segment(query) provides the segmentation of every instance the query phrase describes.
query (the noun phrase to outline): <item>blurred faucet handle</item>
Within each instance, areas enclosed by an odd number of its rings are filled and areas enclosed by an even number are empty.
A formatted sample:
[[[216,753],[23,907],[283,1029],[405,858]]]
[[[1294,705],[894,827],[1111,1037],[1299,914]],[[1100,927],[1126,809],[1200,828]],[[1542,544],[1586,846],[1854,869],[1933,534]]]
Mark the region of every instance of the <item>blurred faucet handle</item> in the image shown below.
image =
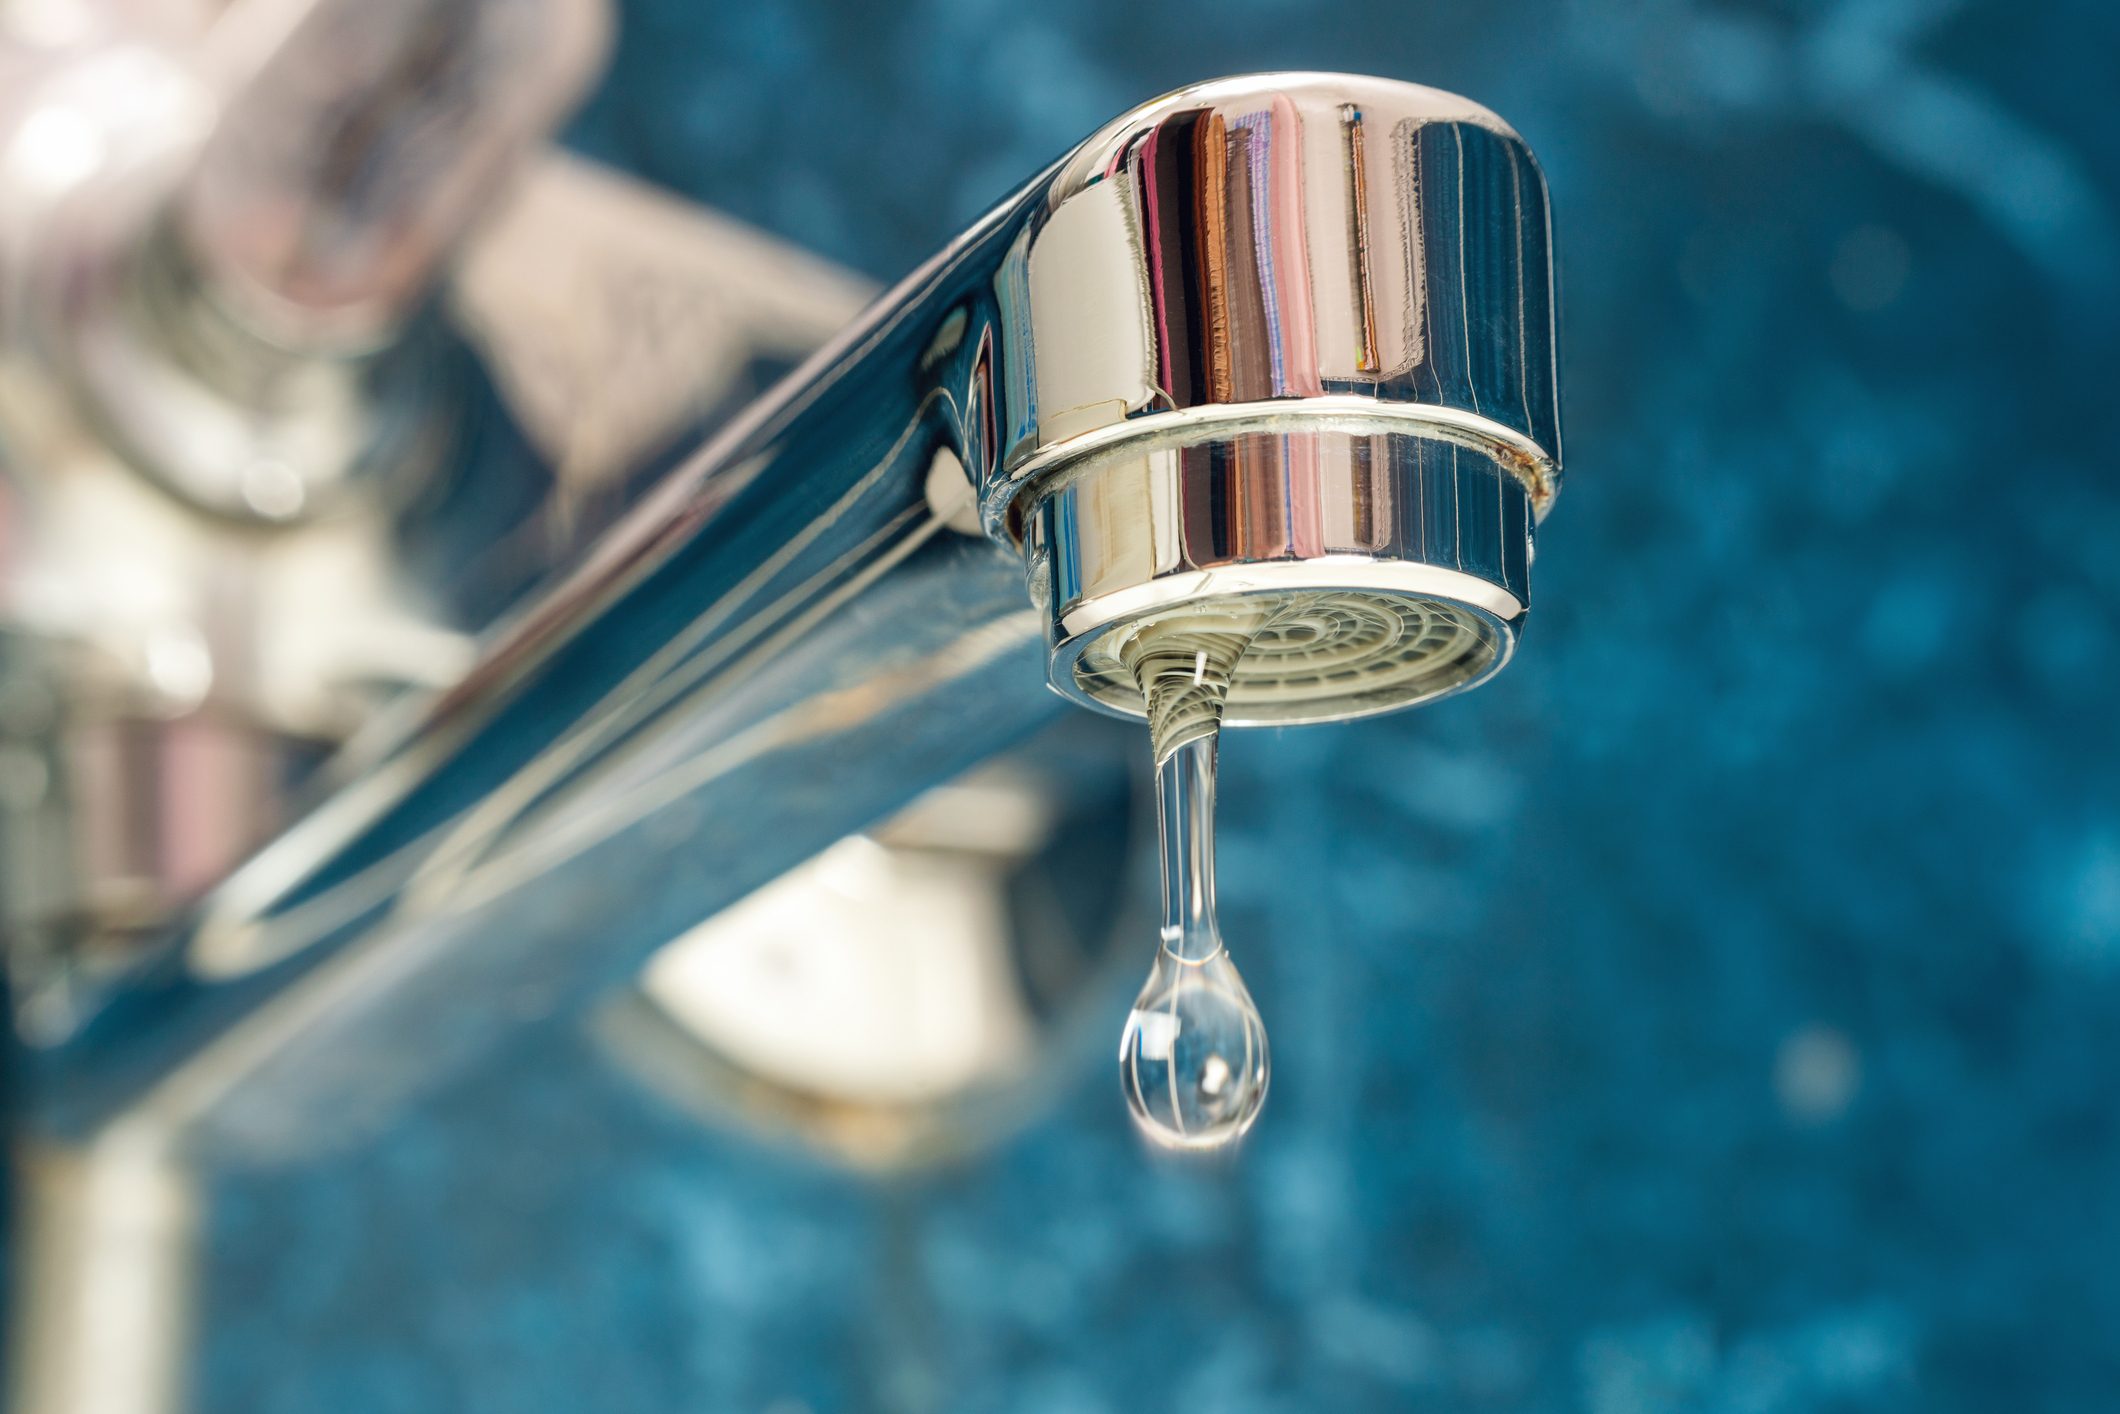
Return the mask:
[[[192,507],[255,525],[306,521],[348,497],[419,485],[447,456],[460,351],[432,317],[431,291],[504,180],[568,109],[600,65],[610,26],[605,0],[240,0],[188,34],[171,22],[140,29],[115,12],[61,44],[11,34],[5,46],[32,77],[27,99],[0,100],[0,248],[12,341],[36,364],[49,401],[126,462]]]
[[[257,335],[291,350],[362,352],[386,343],[402,328],[506,177],[571,107],[603,62],[611,26],[606,0],[246,0],[230,9],[208,37],[208,66],[235,86],[195,170],[174,203],[172,232],[210,297]]]

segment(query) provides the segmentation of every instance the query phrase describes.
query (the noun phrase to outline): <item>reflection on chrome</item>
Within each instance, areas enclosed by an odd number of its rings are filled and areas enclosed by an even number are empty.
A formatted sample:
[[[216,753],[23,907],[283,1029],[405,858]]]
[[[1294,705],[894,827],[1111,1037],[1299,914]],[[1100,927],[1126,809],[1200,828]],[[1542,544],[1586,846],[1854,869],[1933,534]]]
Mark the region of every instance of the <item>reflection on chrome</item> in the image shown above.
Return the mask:
[[[630,513],[491,634],[469,668],[400,704],[337,761],[312,811],[159,931],[162,941],[47,1049],[40,1124],[112,1173],[167,1177],[199,1150],[285,1155],[344,1141],[526,1019],[585,1011],[674,938],[931,787],[1009,747],[1072,700],[1127,716],[1144,710],[1120,651],[1142,624],[1265,593],[1309,607],[1234,673],[1230,721],[1313,721],[1402,707],[1477,683],[1507,662],[1529,606],[1532,536],[1559,483],[1552,263],[1545,185],[1522,140],[1486,109],[1434,90],[1381,80],[1302,74],[1235,79],[1184,89],[1113,121],[887,294],[842,336],[637,498]],[[303,276],[340,413],[369,407],[346,383],[370,354],[345,350],[405,313],[405,293],[353,247],[266,231],[226,261],[191,265],[155,307],[197,333],[199,280],[244,284],[244,307],[294,319],[303,303],[269,287],[273,271]],[[282,419],[275,404],[256,426],[324,437],[316,464],[259,455],[140,467],[195,506],[285,531],[347,467],[385,446],[406,467],[441,455],[427,417]],[[97,166],[101,139],[56,115],[12,158],[41,192]],[[205,691],[223,669],[168,640],[148,675],[169,694]],[[211,240],[241,182],[195,193],[185,239]],[[230,180],[272,179],[273,154],[207,150]],[[901,1073],[901,1099],[972,1063],[967,1051]],[[8,741],[13,794],[41,798],[42,763]],[[424,368],[416,325],[371,371]],[[135,306],[113,297],[80,326],[98,337]],[[81,350],[89,390],[127,347]],[[38,743],[41,715],[20,705],[0,727]],[[768,1062],[778,1037],[743,1017],[755,1060]],[[411,245],[427,269],[445,231],[420,226]],[[692,1010],[690,1024],[730,1035],[728,1013]],[[980,1064],[1009,1049],[1005,1025],[974,1050]],[[227,485],[190,475],[241,465]]]
[[[423,1079],[480,1047],[517,1017],[577,1006],[680,932],[848,832],[1016,739],[1066,695],[1138,713],[1116,681],[1080,667],[1115,628],[1203,597],[1298,588],[1340,595],[1350,632],[1457,615],[1485,656],[1415,658],[1386,691],[1333,669],[1253,687],[1261,718],[1308,720],[1402,705],[1470,682],[1504,662],[1528,603],[1530,530],[1558,480],[1550,263],[1544,187],[1524,145],[1492,114],[1432,89],[1301,74],[1234,80],[1181,92],[1113,123],[918,271],[746,416],[676,469],[575,570],[498,632],[473,669],[343,763],[339,792],[215,891],[178,930],[123,1027],[90,1028],[64,1049],[61,1124],[91,1125],[139,1103],[176,1105],[168,1120],[281,1149],[379,1112],[393,1087],[334,1058],[418,1051]],[[963,503],[935,489],[958,469],[969,479],[989,533],[967,536]]]

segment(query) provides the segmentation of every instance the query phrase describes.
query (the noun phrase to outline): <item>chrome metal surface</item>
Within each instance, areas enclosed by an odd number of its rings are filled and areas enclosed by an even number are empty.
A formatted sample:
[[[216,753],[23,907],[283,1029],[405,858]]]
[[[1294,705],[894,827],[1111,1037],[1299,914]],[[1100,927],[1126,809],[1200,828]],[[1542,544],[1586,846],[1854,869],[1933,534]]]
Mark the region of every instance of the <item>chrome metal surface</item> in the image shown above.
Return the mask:
[[[507,542],[546,477],[532,457],[502,469],[516,484],[497,488],[473,457],[484,397],[470,359],[431,298],[439,258],[471,233],[458,186],[485,192],[534,143],[596,59],[601,0],[391,0],[389,22],[362,34],[359,46],[327,42],[381,18],[362,0],[259,0],[245,5],[0,6],[0,703],[34,692],[52,705],[31,736],[12,743],[14,788],[0,789],[0,950],[13,965],[13,999],[31,1033],[63,1032],[94,977],[288,821],[290,785],[404,685],[440,686],[461,677],[494,598],[478,610],[420,563],[423,541],[479,543],[450,573],[467,582],[499,561],[528,558]],[[231,292],[212,241],[285,240],[349,262],[329,288],[343,297],[355,266],[390,284],[390,320],[257,319]],[[239,176],[239,124],[252,142],[338,156]],[[248,266],[315,294],[320,284],[293,258]],[[216,206],[224,217],[178,239],[179,210]],[[422,56],[436,36],[514,36]],[[431,90],[405,80],[425,62],[453,77]],[[531,546],[535,570],[548,570],[558,535]],[[479,503],[482,524],[442,500]]]
[[[75,644],[49,642],[0,626],[0,939],[22,1030],[32,1037],[63,1029],[89,979],[122,964],[128,951],[165,924],[172,901],[211,884],[281,822],[279,782],[318,756],[318,748],[203,700],[210,660],[173,642],[162,647],[163,692],[139,692],[121,670]]]
[[[1138,594],[1148,608],[1255,586],[1423,596],[1503,633],[1522,615],[1526,555],[1506,548],[1553,486],[1550,315],[1543,190],[1519,142],[1481,109],[1408,85],[1307,75],[1240,79],[1182,92],[1126,117],[1049,171],[913,275],[735,425],[670,473],[580,565],[497,633],[461,683],[401,710],[342,763],[328,799],[204,899],[108,1017],[64,1049],[61,1123],[127,1122],[280,1150],[330,1139],[522,1018],[581,1006],[701,918],[936,782],[1001,748],[1058,709],[1040,682],[1074,599],[1120,622],[1112,594]],[[1107,399],[1099,341],[1136,350],[1139,386]],[[1128,525],[1158,537],[1178,526],[1180,559],[1127,544]],[[1351,520],[1310,538],[1314,487]],[[1064,542],[1055,528],[1099,505],[1114,519]],[[1055,549],[1092,593],[1051,594]],[[1026,599],[1016,525],[1025,532],[1044,609]],[[1229,305],[1244,290],[1273,301],[1270,316]]]
[[[281,348],[353,355],[389,344],[433,292],[436,275],[529,151],[559,122],[603,62],[612,26],[607,0],[253,0],[226,65],[244,64],[243,49],[261,51],[252,74],[235,88],[170,213],[170,238],[206,293],[232,320]]]
[[[501,183],[550,129],[600,63],[608,16],[599,0],[258,0],[209,15],[135,7],[83,8],[60,45],[17,39],[8,14],[0,13],[0,173],[0,291],[11,341],[31,344],[60,401],[132,467],[192,507],[269,527],[315,518],[365,496],[422,485],[445,464],[463,407],[459,351],[427,312],[435,281]]]
[[[1522,483],[1541,512],[1557,487],[1559,452],[1550,220],[1544,179],[1523,140],[1496,115],[1456,95],[1416,85],[1340,74],[1273,74],[1195,85],[1119,118],[1081,146],[1054,171],[997,279],[1011,324],[1023,332],[1015,375],[1003,381],[1002,447],[976,466],[989,519],[998,524],[1024,485],[1085,454],[1152,433],[1194,440],[1316,416],[1346,430],[1424,434],[1474,446]]]
[[[1146,615],[1221,595],[1333,591],[1373,634],[1370,653],[1295,677],[1256,654],[1240,666],[1230,702],[1232,724],[1329,719],[1392,709],[1472,685],[1505,664],[1529,601],[1531,530],[1559,486],[1551,238],[1544,180],[1523,141],[1495,115],[1449,93],[1380,80],[1286,74],[1198,86],[1109,125],[1062,164],[999,275],[1022,366],[1002,381],[1001,449],[978,467],[988,525],[1024,539],[1034,593],[1049,613],[1050,679],[1065,696],[1136,716],[1144,707],[1103,638]],[[1429,629],[1447,624],[1473,652],[1440,651]]]
[[[715,410],[741,404],[758,375],[818,347],[861,309],[871,291],[843,271],[602,168],[549,152],[536,159],[452,269],[447,312],[477,351],[535,452],[491,446],[491,426],[465,440],[489,451],[450,472],[447,503],[392,507],[363,497],[322,518],[265,532],[189,511],[94,446],[5,415],[36,401],[21,363],[0,365],[0,618],[41,630],[0,629],[0,921],[23,1027],[37,1038],[65,1035],[133,948],[167,925],[172,904],[217,880],[286,821],[290,789],[329,741],[342,737],[404,683],[439,688],[462,677],[472,652],[461,630],[489,619],[491,603],[605,527],[672,441]],[[182,1316],[199,1294],[190,1195],[210,1192],[220,1153],[173,1123],[182,1106],[141,1104],[73,1143],[39,1143],[18,1188],[15,1330],[9,1344],[10,1408],[49,1414],[147,1414],[177,1407],[190,1365]],[[472,552],[439,558],[422,551],[439,536]]]
[[[473,667],[380,719],[336,762],[309,814],[199,898],[83,1024],[47,1046],[33,1094],[44,1139],[79,1146],[83,1250],[129,1250],[142,1281],[94,1271],[52,1321],[32,1383],[78,1408],[167,1408],[182,1335],[132,1320],[186,1282],[187,1174],[199,1159],[307,1155],[367,1134],[397,1103],[530,1019],[589,1011],[710,916],[938,782],[998,752],[1061,709],[1041,675],[1074,699],[1130,711],[1124,643],[1158,616],[1200,617],[1237,595],[1288,598],[1231,698],[1235,720],[1302,720],[1382,709],[1471,683],[1504,662],[1528,602],[1529,535],[1557,480],[1544,187],[1520,142],[1486,111],[1434,91],[1372,80],[1293,74],[1201,85],[1126,115],[1039,178],[897,288],[738,422],[663,477],[581,561],[490,636]],[[126,279],[170,277],[155,299],[91,299],[83,330],[173,316],[186,370],[217,369],[245,387],[258,333],[295,307],[234,292],[280,272],[348,317],[316,325],[329,367],[361,367],[361,331],[401,309],[390,273],[332,237],[268,232],[226,269],[187,252],[215,222],[195,220]],[[525,419],[562,445],[555,510],[504,537],[562,545],[592,507],[632,493],[623,471],[684,395],[673,385],[601,441],[562,408]],[[221,545],[171,509],[108,499],[110,468],[100,463],[22,497],[32,528],[93,523],[99,506],[122,503],[174,566],[212,559]],[[198,614],[160,603],[68,621],[144,661]],[[16,825],[42,826],[32,785],[51,779],[50,716],[23,709],[8,730]],[[229,483],[259,521],[293,521],[323,484],[298,473],[294,507],[271,476]],[[709,1007],[685,1031],[726,1047],[759,1039]],[[942,1143],[925,1120],[896,1127],[888,1162]],[[196,506],[241,510],[211,485],[181,486],[165,464],[154,472]],[[217,693],[248,670],[216,645],[204,660]],[[501,358],[502,386],[521,400],[540,369]],[[0,546],[0,592],[34,580]],[[432,230],[414,223],[408,250],[433,254]],[[40,529],[30,569],[55,553]]]
[[[1391,710],[1476,685],[1506,664],[1529,603],[1531,509],[1521,485],[1478,452],[1423,435],[1345,432],[1305,425],[1232,434],[1214,443],[1156,444],[1093,456],[1037,491],[1025,539],[1034,592],[1049,606],[1049,676],[1064,696],[1109,710],[1141,716],[1146,706],[1122,660],[1124,643],[1146,623],[1240,595],[1309,600],[1319,611],[1302,620],[1307,632],[1259,645],[1234,666],[1225,720],[1235,726],[1339,719]]]
[[[217,516],[258,526],[287,526],[346,511],[364,498],[401,503],[434,479],[457,448],[453,436],[467,376],[459,345],[432,319],[416,319],[389,342],[352,352],[320,352],[273,343],[237,321],[198,284],[198,273],[161,231],[137,247],[127,244],[137,232],[82,229],[75,232],[76,277],[30,310],[85,421],[132,468],[187,504]]]

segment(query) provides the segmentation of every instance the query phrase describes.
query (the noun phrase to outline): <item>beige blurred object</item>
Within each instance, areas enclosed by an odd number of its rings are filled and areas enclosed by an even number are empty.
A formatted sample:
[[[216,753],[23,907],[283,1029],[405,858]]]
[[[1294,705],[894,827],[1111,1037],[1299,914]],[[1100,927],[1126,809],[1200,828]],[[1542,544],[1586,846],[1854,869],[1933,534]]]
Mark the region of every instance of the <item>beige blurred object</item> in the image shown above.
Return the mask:
[[[1044,932],[1030,932],[1008,898],[1073,819],[1033,748],[930,790],[871,831],[848,837],[663,946],[642,971],[638,987],[596,1011],[592,1030],[606,1053],[651,1090],[707,1123],[758,1139],[781,1140],[853,1169],[882,1173],[933,1165],[995,1142],[1040,1112],[1048,1091],[1037,1062],[1072,1047],[1066,1032],[1108,978],[1107,955],[1147,925],[1130,890],[1114,887],[1088,934],[1078,937],[1043,912]],[[1122,860],[1131,834],[1132,797],[1122,793],[1122,805],[1099,822]],[[1065,1004],[1034,1007],[1028,991],[1036,977]]]
[[[642,987],[678,1024],[715,1045],[732,1064],[796,1090],[860,1105],[909,1107],[1016,1068],[1026,1047],[1028,1022],[995,943],[1008,929],[992,854],[887,846],[866,835],[848,838],[673,942],[647,966]]]
[[[31,1142],[16,1154],[21,1248],[10,1256],[15,1286],[6,1397],[12,1414],[152,1414],[179,1407],[192,1329],[192,1256],[197,1242],[198,1195],[192,1174],[157,1145],[119,1131],[81,1150]]]
[[[560,120],[609,51],[611,18],[603,0],[238,0],[223,17],[214,57],[232,94],[171,211],[171,235],[198,271],[205,296],[276,346],[352,353],[369,351],[394,339],[431,292],[438,272],[534,144]]]
[[[540,156],[472,245],[451,294],[456,321],[480,353],[513,412],[558,472],[566,495],[587,495],[607,486],[711,410],[753,359],[800,359],[847,324],[876,291],[872,283],[738,223],[582,159],[553,151]]]
[[[187,22],[188,8],[18,0],[0,26],[0,305],[14,341],[34,347],[36,399],[57,403],[103,449],[189,507],[252,526],[289,526],[372,499],[411,496],[447,462],[462,372],[454,345],[432,316],[433,287],[479,219],[600,67],[609,36],[608,0],[241,0]],[[41,472],[42,457],[10,454]]]

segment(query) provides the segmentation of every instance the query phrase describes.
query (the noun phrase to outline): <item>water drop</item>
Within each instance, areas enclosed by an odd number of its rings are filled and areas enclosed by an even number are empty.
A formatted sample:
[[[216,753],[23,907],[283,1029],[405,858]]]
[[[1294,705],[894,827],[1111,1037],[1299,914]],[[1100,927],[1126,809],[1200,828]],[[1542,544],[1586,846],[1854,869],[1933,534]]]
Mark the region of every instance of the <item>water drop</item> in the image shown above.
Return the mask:
[[[1166,914],[1154,964],[1125,1024],[1120,1055],[1123,1088],[1134,1120],[1147,1139],[1168,1149],[1213,1149],[1236,1142],[1253,1125],[1264,1103],[1270,1076],[1270,1057],[1263,1021],[1221,938],[1215,912],[1213,812],[1219,732],[1231,678],[1247,647],[1272,617],[1272,606],[1259,601],[1238,601],[1143,627],[1120,654],[1145,698],[1155,753]]]
[[[1263,1022],[1226,949],[1218,947],[1204,960],[1180,958],[1168,946],[1160,947],[1148,979],[1134,1003],[1121,1041],[1121,1068],[1125,1094],[1135,1122],[1149,1139],[1162,1147],[1192,1149],[1221,1147],[1243,1136],[1259,1114],[1267,1092],[1271,1066]]]

